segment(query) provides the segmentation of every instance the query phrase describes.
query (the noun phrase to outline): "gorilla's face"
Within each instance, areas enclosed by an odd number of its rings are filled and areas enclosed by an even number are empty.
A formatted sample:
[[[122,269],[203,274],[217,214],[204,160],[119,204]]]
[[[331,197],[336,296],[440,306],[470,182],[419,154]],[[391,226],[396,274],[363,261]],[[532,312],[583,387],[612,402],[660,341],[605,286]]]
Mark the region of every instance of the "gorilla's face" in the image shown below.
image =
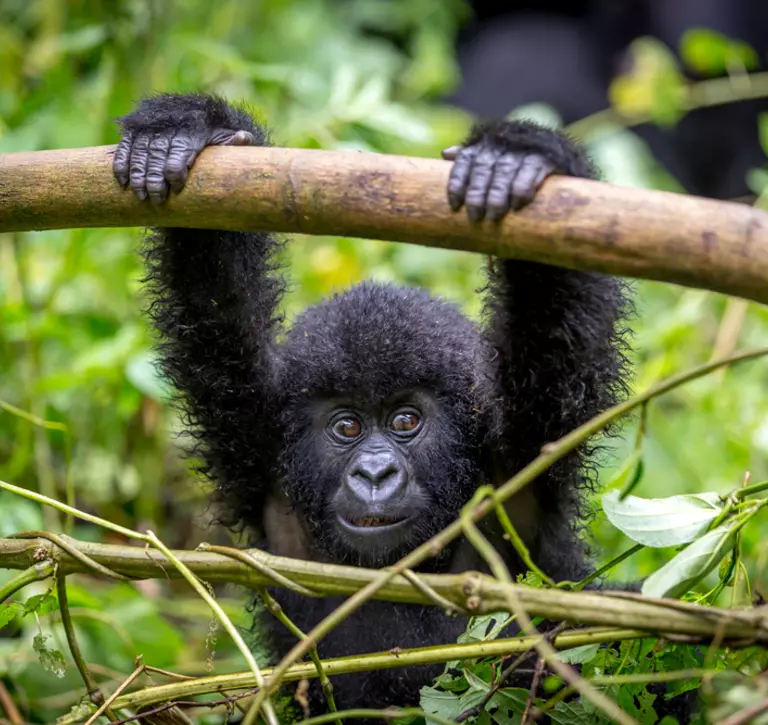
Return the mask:
[[[333,559],[371,566],[391,563],[438,531],[453,518],[474,487],[468,474],[473,468],[463,454],[466,446],[458,444],[458,431],[450,422],[441,403],[431,391],[409,390],[379,401],[363,405],[353,400],[326,399],[316,402],[312,407],[308,429],[297,443],[288,484],[289,494],[304,512],[314,538]]]

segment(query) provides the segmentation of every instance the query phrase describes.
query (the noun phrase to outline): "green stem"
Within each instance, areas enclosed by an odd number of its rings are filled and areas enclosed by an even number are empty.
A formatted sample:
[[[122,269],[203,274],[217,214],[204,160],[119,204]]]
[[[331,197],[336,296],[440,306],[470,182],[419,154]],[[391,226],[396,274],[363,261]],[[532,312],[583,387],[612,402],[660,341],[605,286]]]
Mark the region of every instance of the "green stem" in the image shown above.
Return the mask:
[[[210,607],[232,639],[244,657],[254,675],[255,681],[261,692],[265,688],[265,682],[259,666],[250,650],[237,629],[221,607],[198,577],[186,567],[170,549],[164,545],[152,531],[147,531],[146,536],[148,541],[165,555],[174,565],[184,578]],[[264,703],[264,713],[269,725],[279,725],[277,717],[271,704],[268,699]],[[247,725],[245,718],[242,725]]]
[[[104,695],[90,671],[84,658],[76,636],[69,608],[65,576],[57,576],[56,583],[58,601],[62,624],[72,657],[85,685],[89,699],[97,707],[104,703]],[[104,712],[112,722],[116,722],[119,718],[111,708],[107,707]]]
[[[515,655],[530,651],[540,635],[534,636],[497,639],[493,641],[443,645],[401,650],[396,653],[383,652],[322,660],[324,671],[330,676],[378,670],[443,663],[455,660],[470,660]],[[162,702],[187,699],[198,695],[253,688],[255,683],[251,672],[193,678],[187,681],[150,686],[122,696],[113,703],[114,708],[137,710]],[[558,634],[554,644],[559,650],[591,644],[601,644],[649,637],[646,631],[625,629],[583,628]],[[318,677],[317,669],[312,662],[303,662],[291,667],[283,678],[282,683],[293,682]],[[58,725],[74,725],[77,721],[68,716],[60,719]],[[266,667],[262,672],[266,678],[272,672]]]
[[[681,104],[683,110],[689,112],[697,109],[723,105],[739,101],[768,97],[768,72],[760,72],[744,76],[749,82],[737,90],[731,77],[711,79],[690,84],[687,88],[685,97]],[[628,128],[645,123],[653,122],[654,118],[650,113],[640,114],[630,117],[622,114],[614,108],[607,108],[570,124],[567,128],[569,133],[578,139],[584,139],[601,127],[618,126]]]
[[[766,491],[768,491],[768,481],[765,481],[753,484],[736,490],[733,493],[734,498],[742,499],[752,495]]]
[[[256,592],[269,612],[299,640],[303,639],[307,636],[287,615],[277,600],[263,587],[257,587]],[[309,656],[316,667],[322,690],[327,702],[329,711],[333,713],[338,712],[333,691],[333,685],[325,672],[316,647],[313,647],[309,652]],[[341,720],[337,720],[337,725],[342,725]]]
[[[17,592],[32,582],[44,580],[52,576],[55,570],[55,563],[49,559],[45,560],[31,566],[14,577],[0,588],[0,604],[2,604]]]
[[[417,708],[402,708],[368,709],[359,708],[342,711],[337,714],[344,719],[357,719],[374,718],[383,720],[388,722],[396,718],[413,717],[422,717],[429,722],[433,722],[439,725],[454,725],[453,721],[435,714],[429,713]],[[302,720],[300,725],[322,725],[329,722],[333,722],[336,717],[332,714],[326,714]]]
[[[644,548],[644,544],[636,544],[585,578],[578,582],[559,582],[558,586],[570,585],[574,590],[578,591],[582,590],[591,583],[602,576],[606,573],[625,560]]]

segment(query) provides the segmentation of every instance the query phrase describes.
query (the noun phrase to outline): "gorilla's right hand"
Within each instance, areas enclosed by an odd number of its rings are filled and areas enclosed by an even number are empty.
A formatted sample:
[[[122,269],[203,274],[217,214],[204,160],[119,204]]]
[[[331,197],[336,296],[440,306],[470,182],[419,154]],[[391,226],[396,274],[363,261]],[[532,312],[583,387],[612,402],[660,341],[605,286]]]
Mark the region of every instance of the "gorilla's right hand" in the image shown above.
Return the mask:
[[[213,96],[167,94],[143,100],[135,111],[119,119],[124,134],[114,155],[113,172],[122,187],[131,189],[139,200],[149,199],[154,203],[160,204],[166,200],[171,190],[178,192],[185,186],[189,170],[202,150],[209,145],[261,145],[265,143],[264,134],[243,110],[229,106],[223,100]]]

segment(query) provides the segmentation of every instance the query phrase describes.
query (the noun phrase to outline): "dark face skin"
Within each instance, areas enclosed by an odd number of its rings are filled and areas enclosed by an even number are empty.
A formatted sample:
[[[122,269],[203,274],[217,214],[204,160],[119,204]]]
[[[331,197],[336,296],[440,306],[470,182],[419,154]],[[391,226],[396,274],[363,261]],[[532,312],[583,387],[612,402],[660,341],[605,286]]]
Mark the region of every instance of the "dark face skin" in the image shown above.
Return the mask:
[[[349,547],[377,558],[386,558],[389,553],[402,548],[412,536],[419,519],[428,510],[429,498],[413,464],[415,452],[429,447],[438,411],[438,401],[426,391],[408,391],[383,401],[378,405],[365,408],[350,401],[328,400],[318,403],[313,413],[313,431],[321,452],[321,460],[333,460],[337,478],[328,494],[331,522],[339,538]]]

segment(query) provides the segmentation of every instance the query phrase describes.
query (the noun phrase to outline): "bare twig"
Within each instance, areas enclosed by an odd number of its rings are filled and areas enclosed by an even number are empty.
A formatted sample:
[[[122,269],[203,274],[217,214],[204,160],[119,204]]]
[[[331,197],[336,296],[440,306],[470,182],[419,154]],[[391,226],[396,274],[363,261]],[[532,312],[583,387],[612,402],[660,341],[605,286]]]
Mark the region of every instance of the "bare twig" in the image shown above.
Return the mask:
[[[521,718],[521,725],[527,725],[529,720],[529,719],[541,678],[544,671],[544,666],[545,660],[540,656],[537,661],[534,673],[524,711]]]
[[[86,722],[85,725],[93,725],[101,714],[106,712],[113,704],[120,694],[126,690],[144,671],[144,666],[140,662],[136,668],[115,690],[97,709]]]
[[[9,722],[13,725],[23,725],[24,721],[19,710],[4,683],[0,680],[0,706],[4,710]]]

